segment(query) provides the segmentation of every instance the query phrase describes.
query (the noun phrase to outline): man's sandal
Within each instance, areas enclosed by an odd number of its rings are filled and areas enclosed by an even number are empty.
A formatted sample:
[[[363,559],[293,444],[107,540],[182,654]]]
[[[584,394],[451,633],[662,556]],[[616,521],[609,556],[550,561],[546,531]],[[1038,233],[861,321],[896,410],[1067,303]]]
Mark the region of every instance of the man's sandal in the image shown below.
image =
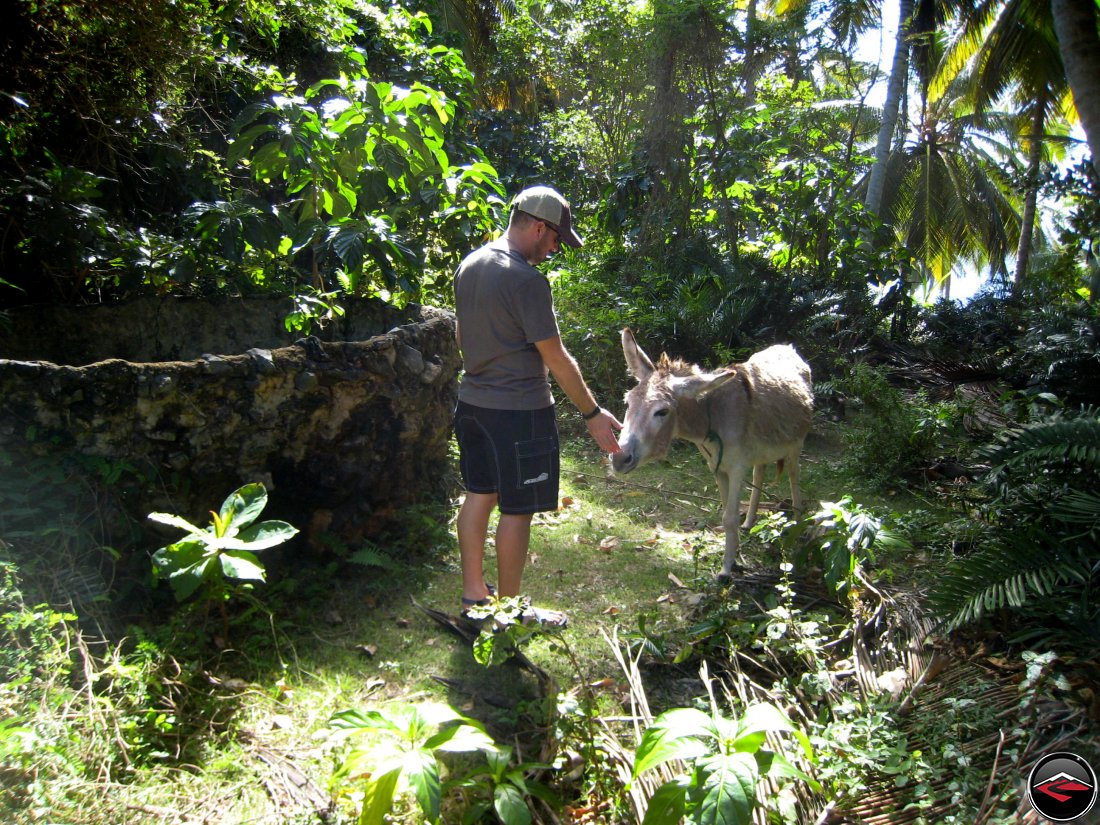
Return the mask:
[[[521,621],[527,626],[537,626],[549,629],[559,629],[567,627],[569,622],[568,617],[564,612],[536,607],[528,604],[521,615]]]
[[[483,607],[489,604],[492,599],[496,596],[496,588],[487,582],[485,584],[488,593],[487,597],[480,599],[471,599],[463,596],[461,600],[462,609],[460,614],[464,619],[471,620],[468,613],[471,608],[478,607]]]
[[[522,597],[523,609],[519,620],[526,626],[536,626],[549,629],[560,629],[568,626],[568,617],[564,612],[536,607],[530,603],[529,597]],[[478,599],[472,599],[462,596],[462,606],[461,617],[468,621],[478,623],[484,620],[474,619],[469,615],[470,609],[487,606],[496,595],[495,589],[490,585],[486,584],[489,594],[486,598]]]

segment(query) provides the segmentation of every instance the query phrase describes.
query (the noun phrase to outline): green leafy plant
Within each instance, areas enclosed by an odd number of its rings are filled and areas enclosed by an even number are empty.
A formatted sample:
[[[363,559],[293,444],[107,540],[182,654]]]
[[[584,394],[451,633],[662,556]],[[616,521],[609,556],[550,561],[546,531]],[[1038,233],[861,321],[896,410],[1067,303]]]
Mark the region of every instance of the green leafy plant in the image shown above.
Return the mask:
[[[309,335],[312,331],[314,324],[324,325],[327,321],[344,316],[345,310],[337,301],[339,292],[322,292],[307,289],[293,296],[294,308],[284,319],[284,325],[287,331]]]
[[[358,740],[335,773],[332,781],[342,788],[349,786],[361,788],[362,799],[358,819],[359,825],[381,825],[392,810],[400,790],[404,788],[413,792],[425,820],[439,823],[444,789],[439,754],[481,752],[497,755],[498,748],[480,723],[464,716],[443,703],[428,702],[417,704],[400,703],[381,710],[346,710],[333,714],[328,726],[345,738],[352,737]],[[491,773],[495,774],[500,762],[490,762]],[[502,798],[512,799],[512,791],[503,791]]]
[[[891,700],[878,697],[858,697],[846,692],[834,697],[824,722],[817,727],[812,738],[818,758],[815,774],[824,786],[829,799],[842,799],[865,788],[868,781],[875,777],[889,776],[897,787],[918,787],[930,781],[935,773],[929,762],[929,756],[914,745],[898,723],[895,712],[896,706]],[[945,735],[936,741],[951,741],[951,737]]]
[[[473,651],[476,661],[485,666],[500,664],[535,636],[544,633],[555,633],[554,629],[525,622],[523,617],[529,606],[521,597],[499,597],[490,599],[486,604],[472,607],[467,611],[468,618],[482,623],[482,629],[473,644]]]
[[[887,527],[883,520],[853,500],[851,496],[845,496],[838,502],[823,502],[819,511],[811,519],[818,529],[817,549],[810,553],[823,563],[825,581],[833,592],[841,594],[860,587],[861,564],[874,559],[874,551],[888,547],[908,547],[905,539]]]
[[[892,384],[885,370],[859,363],[840,384],[855,408],[856,413],[846,434],[845,463],[854,475],[887,484],[896,483],[897,479],[929,465],[939,452],[957,417],[957,406],[947,402],[931,403],[923,392],[906,394]]]
[[[684,761],[690,770],[662,784],[650,799],[642,825],[675,825],[685,820],[691,823],[725,823],[729,825],[746,825],[752,821],[752,812],[756,804],[755,787],[762,776],[788,777],[813,782],[781,754],[765,747],[767,733],[789,733],[798,741],[807,759],[812,759],[813,753],[808,737],[798,729],[773,705],[763,703],[749,706],[740,718],[728,718],[718,711],[712,700],[711,713],[691,708],[676,708],[661,714],[643,734],[636,752],[632,782],[648,771],[673,760]]]
[[[476,235],[492,231],[495,216],[489,202],[499,203],[503,193],[497,174],[478,149],[452,134],[462,96],[470,77],[458,51],[439,45],[412,58],[452,75],[454,95],[434,83],[381,80],[368,68],[348,66],[340,75],[323,78],[306,87],[292,78],[272,77],[265,99],[247,106],[237,118],[226,164],[246,170],[258,188],[271,191],[276,203],[250,193],[192,205],[188,213],[202,242],[232,263],[253,271],[253,281],[264,283],[277,273],[290,274],[296,283],[308,280],[323,297],[338,287],[341,292],[373,295],[402,304],[419,294],[430,248],[449,246],[422,241],[424,235],[460,227]],[[420,38],[431,39],[432,25],[427,15],[396,8],[389,13],[397,48],[414,49]],[[288,323],[308,326],[315,308],[304,306],[302,296]]]
[[[1100,574],[1100,499],[1095,492],[1100,481],[1100,417],[1088,408],[1072,419],[1060,414],[1028,426],[1003,432],[997,442],[981,451],[992,467],[985,481],[993,496],[985,511],[985,529],[974,552],[951,561],[929,601],[948,629],[958,628],[1005,609],[1035,620],[1038,631],[1063,645],[1075,638],[1094,650],[1097,629],[1100,625],[1100,607],[1093,596]]]
[[[284,521],[272,520],[254,523],[266,505],[268,498],[266,488],[260,483],[252,483],[240,487],[226,498],[217,514],[211,511],[212,523],[203,530],[179,516],[165,513],[149,513],[150,520],[185,530],[187,536],[157,550],[152,557],[155,581],[168,580],[177,601],[183,602],[204,587],[208,600],[224,600],[234,591],[233,582],[265,581],[265,568],[255,553],[287,541],[299,531]]]
[[[537,763],[512,764],[513,752],[511,748],[504,746],[495,751],[484,751],[488,766],[485,771],[475,772],[453,783],[453,787],[473,797],[471,803],[465,806],[462,819],[463,824],[481,822],[490,809],[494,811],[499,820],[507,825],[529,825],[534,821],[526,799],[533,796],[541,799],[553,808],[557,808],[559,801],[547,786],[530,778],[528,774],[533,771],[549,769],[548,765]]]

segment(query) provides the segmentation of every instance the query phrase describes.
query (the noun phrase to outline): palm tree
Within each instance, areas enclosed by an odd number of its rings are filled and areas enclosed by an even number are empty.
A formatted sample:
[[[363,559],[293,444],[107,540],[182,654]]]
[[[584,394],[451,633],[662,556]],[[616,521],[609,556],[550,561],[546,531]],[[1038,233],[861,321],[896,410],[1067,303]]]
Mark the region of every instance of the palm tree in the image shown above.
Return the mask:
[[[954,42],[941,63],[932,87],[935,93],[961,74],[969,74],[969,94],[976,112],[982,112],[1001,100],[1010,99],[1020,112],[1023,123],[1020,138],[1028,153],[1024,184],[1025,203],[1013,277],[1014,291],[1019,292],[1024,282],[1035,234],[1041,163],[1062,144],[1049,142],[1053,136],[1064,139],[1068,124],[1075,120],[1064,68],[1055,36],[1050,4],[1045,0],[1008,0],[995,3],[985,2],[962,4],[961,25]],[[1055,130],[1062,134],[1050,135]]]
[[[1019,219],[1004,168],[1004,158],[1013,156],[1014,117],[1001,113],[969,114],[956,85],[943,95],[924,104],[919,131],[903,150],[892,152],[887,165],[881,218],[895,229],[900,239],[917,255],[928,283],[943,284],[945,295],[950,296],[950,274],[959,261],[988,262],[1002,269],[1018,238]]]
[[[1068,82],[1090,149],[1094,168],[1100,175],[1100,35],[1098,31],[1098,18],[1100,14],[1095,0],[1050,0],[1053,22]]]
[[[896,131],[901,101],[907,88],[909,68],[909,29],[914,7],[914,0],[899,0],[899,16],[895,51],[884,104],[883,115],[876,143],[875,159],[868,182],[865,203],[870,213],[880,216],[886,179],[886,173],[891,151],[893,137]]]

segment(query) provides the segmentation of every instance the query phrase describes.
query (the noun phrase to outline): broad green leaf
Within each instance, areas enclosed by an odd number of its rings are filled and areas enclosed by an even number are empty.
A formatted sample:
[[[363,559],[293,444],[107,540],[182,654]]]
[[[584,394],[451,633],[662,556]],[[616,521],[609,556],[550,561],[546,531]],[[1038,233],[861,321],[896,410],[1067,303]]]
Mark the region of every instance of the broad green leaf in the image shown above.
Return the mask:
[[[425,747],[446,752],[464,752],[483,751],[490,752],[497,749],[493,739],[484,731],[468,725],[458,725],[449,727],[432,737],[425,743]]]
[[[189,538],[158,549],[152,556],[154,575],[166,577],[175,571],[192,566],[200,560],[207,552],[207,546],[201,538]]]
[[[402,772],[417,798],[424,816],[431,822],[437,822],[439,818],[442,793],[438,764],[430,752],[419,750],[406,753],[403,763]]]
[[[203,535],[206,531],[194,525],[182,518],[172,514],[155,512],[148,514],[148,519],[170,526],[174,526],[194,534]]]
[[[337,180],[337,188],[340,195],[346,202],[348,209],[348,214],[352,213],[356,210],[358,202],[358,196],[354,189],[342,180]]]
[[[490,633],[482,632],[474,641],[472,647],[473,653],[476,661],[480,664],[487,667],[491,664],[496,643],[496,636]]]
[[[694,813],[693,820],[701,825],[750,825],[752,820],[751,814],[755,803],[755,787],[758,776],[756,760],[750,753],[735,753],[728,755],[715,755],[699,765],[706,775],[702,790],[702,797]]]
[[[508,746],[501,746],[491,751],[486,751],[485,756],[490,774],[495,782],[500,782],[508,771],[510,765],[513,752],[512,748]]]
[[[733,750],[750,753],[754,753],[760,750],[765,743],[767,734],[763,731],[736,737],[733,743]]]
[[[400,773],[400,766],[374,777],[366,784],[364,797],[358,825],[383,825],[386,815],[392,810],[394,797]]]
[[[688,776],[681,776],[660,786],[649,800],[647,806],[642,825],[679,825],[683,819],[686,807],[686,796],[690,780]]]
[[[454,721],[464,722],[468,724],[473,721],[468,719],[445,703],[439,702],[424,702],[409,706],[415,709],[417,715],[427,724],[436,727]]]
[[[335,86],[341,89],[345,89],[347,85],[346,78],[325,78],[316,82],[307,89],[305,93],[306,97],[311,99],[315,97],[317,92],[328,86]]]
[[[377,711],[361,711],[357,709],[350,709],[335,713],[330,718],[328,724],[330,728],[341,730],[377,730],[400,734],[401,730],[386,716]]]
[[[800,770],[785,758],[782,754],[768,750],[760,750],[755,753],[759,771],[761,775],[767,775],[776,777],[797,779],[808,783],[815,791],[820,789],[820,783]]]
[[[251,163],[254,177],[258,180],[265,181],[271,181],[282,176],[287,167],[289,159],[278,141],[273,141],[264,145],[253,155]]]
[[[221,568],[225,576],[236,579],[250,581],[265,581],[265,569],[254,555],[245,551],[229,551],[220,555]]]
[[[248,527],[241,531],[231,543],[227,541],[226,546],[235,549],[249,550],[254,552],[272,547],[287,541],[300,531],[286,522],[278,520],[269,520]]]
[[[739,723],[737,735],[739,743],[742,738],[761,732],[785,732],[790,733],[796,737],[802,746],[807,758],[813,758],[813,752],[807,735],[792,724],[787,717],[773,705],[766,703],[760,703],[747,708]]]
[[[636,778],[646,771],[669,760],[695,758],[708,752],[708,748],[698,737],[713,737],[715,733],[711,718],[697,709],[679,708],[667,712],[658,717],[644,733],[636,753],[633,777]]]
[[[182,602],[195,593],[203,583],[214,557],[208,556],[196,563],[185,568],[176,570],[168,575],[168,580],[177,601]]]
[[[332,237],[333,248],[345,266],[352,270],[358,270],[362,268],[365,243],[361,222],[341,229]]]
[[[257,482],[244,485],[229,495],[224,501],[219,514],[221,518],[227,525],[227,534],[232,535],[234,530],[238,531],[250,524],[257,518],[267,504],[268,497],[266,489],[262,483]]]
[[[529,825],[532,821],[531,814],[519,789],[511,785],[500,785],[494,789],[494,807],[501,821],[510,825]]]
[[[273,131],[274,127],[268,123],[250,127],[235,138],[229,148],[226,159],[227,165],[231,168],[240,162],[250,151],[257,138],[269,132]]]
[[[684,736],[717,737],[718,733],[714,725],[714,720],[707,714],[694,708],[675,708],[659,715],[655,720],[651,728],[667,728],[675,731]]]

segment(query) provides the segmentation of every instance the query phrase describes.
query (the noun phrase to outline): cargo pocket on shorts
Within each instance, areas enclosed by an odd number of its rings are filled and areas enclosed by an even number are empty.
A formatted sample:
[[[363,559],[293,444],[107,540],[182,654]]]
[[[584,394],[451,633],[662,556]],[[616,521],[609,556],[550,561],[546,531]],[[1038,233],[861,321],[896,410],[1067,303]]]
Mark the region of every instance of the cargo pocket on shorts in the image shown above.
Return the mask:
[[[557,447],[555,438],[547,437],[516,443],[517,481],[517,489],[526,489],[534,485],[550,480],[555,470]]]

